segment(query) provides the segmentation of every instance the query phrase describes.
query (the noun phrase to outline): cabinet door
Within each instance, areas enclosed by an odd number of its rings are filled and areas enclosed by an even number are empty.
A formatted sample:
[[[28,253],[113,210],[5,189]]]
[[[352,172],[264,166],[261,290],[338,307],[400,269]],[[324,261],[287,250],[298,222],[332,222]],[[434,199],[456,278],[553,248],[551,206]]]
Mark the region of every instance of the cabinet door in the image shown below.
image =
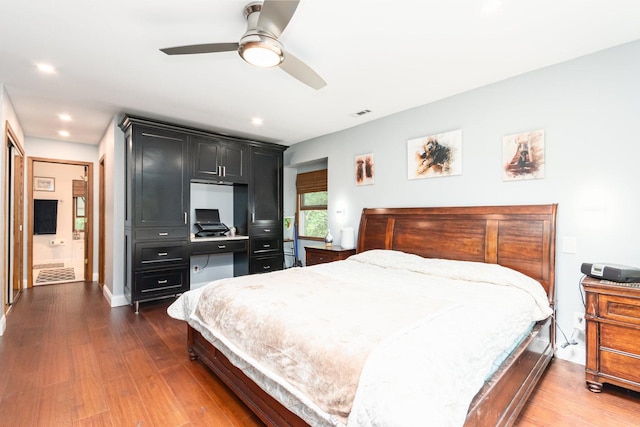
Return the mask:
[[[248,183],[248,147],[242,143],[224,143],[220,162],[223,168],[223,178],[225,182],[242,183]]]
[[[196,181],[213,182],[238,183],[247,183],[248,150],[247,146],[240,142],[236,143],[220,140],[215,138],[193,137],[191,145],[192,147],[192,179]]]
[[[151,227],[178,226],[187,227],[188,220],[187,215],[189,203],[189,197],[187,151],[187,136],[181,133],[151,128],[140,127],[134,130],[133,144],[134,162],[134,225],[138,227]]]
[[[251,180],[249,186],[249,204],[250,226],[263,226],[278,227],[282,228],[282,193],[283,189],[282,178],[283,167],[282,166],[282,152],[263,149],[254,147],[251,154]]]
[[[196,180],[207,180],[218,181],[221,173],[220,164],[222,145],[216,140],[211,138],[197,137],[192,137],[192,156],[193,160],[192,171],[192,178]]]

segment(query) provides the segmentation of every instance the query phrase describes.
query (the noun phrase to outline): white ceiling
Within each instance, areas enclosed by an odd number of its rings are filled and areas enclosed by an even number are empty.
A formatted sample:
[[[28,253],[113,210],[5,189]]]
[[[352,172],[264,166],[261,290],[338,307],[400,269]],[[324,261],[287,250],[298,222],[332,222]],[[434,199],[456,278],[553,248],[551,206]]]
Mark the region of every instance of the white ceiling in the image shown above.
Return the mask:
[[[287,145],[346,128],[523,73],[640,38],[640,0],[302,0],[293,18],[280,38],[286,49],[315,69],[329,84],[316,92],[278,69],[258,69],[246,63],[234,52],[185,56],[167,56],[157,49],[188,44],[238,41],[247,24],[241,12],[249,0],[69,0],[2,0],[0,32],[0,81],[7,89],[26,136],[98,144],[114,114],[126,112]],[[41,75],[34,64],[47,61],[58,69],[55,75]],[[56,115],[64,112],[73,116],[73,122],[64,125]],[[258,127],[250,123],[253,116],[263,117],[264,124]],[[56,131],[65,128],[72,134],[67,138],[60,138]],[[351,115],[365,108],[373,112],[357,118]]]

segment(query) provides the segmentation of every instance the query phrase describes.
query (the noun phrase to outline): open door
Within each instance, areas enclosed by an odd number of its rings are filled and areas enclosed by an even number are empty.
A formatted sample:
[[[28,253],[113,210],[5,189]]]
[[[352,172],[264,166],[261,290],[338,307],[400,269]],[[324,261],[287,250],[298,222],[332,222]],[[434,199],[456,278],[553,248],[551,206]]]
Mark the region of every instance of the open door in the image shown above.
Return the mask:
[[[5,157],[6,161],[5,168],[6,173],[4,178],[5,188],[4,214],[5,236],[5,273],[4,282],[8,286],[5,290],[4,311],[7,312],[10,307],[19,297],[23,288],[23,268],[24,228],[23,224],[24,214],[24,152],[18,140],[9,123],[6,121],[5,150]]]

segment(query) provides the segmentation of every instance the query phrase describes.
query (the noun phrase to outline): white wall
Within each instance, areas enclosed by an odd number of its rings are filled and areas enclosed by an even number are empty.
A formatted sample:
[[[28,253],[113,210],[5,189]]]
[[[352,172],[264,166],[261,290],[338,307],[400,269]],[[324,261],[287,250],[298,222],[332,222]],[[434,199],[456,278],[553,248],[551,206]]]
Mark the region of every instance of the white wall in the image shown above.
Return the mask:
[[[357,227],[361,210],[366,207],[485,205],[558,203],[556,282],[557,313],[559,324],[569,336],[572,330],[572,312],[584,312],[579,287],[581,262],[610,262],[640,266],[640,254],[636,242],[640,241],[640,229],[637,225],[637,212],[640,208],[640,169],[637,164],[640,157],[640,133],[637,125],[640,112],[640,40],[564,63],[539,70],[332,134],[295,144],[285,152],[285,166],[328,157],[329,225],[333,231],[345,225]],[[463,129],[463,167],[461,176],[414,180],[407,180],[407,140],[456,129]],[[502,136],[538,129],[545,129],[546,153],[546,175],[544,179],[513,182],[503,182],[501,172]],[[375,153],[375,185],[355,187],[354,179],[354,155]],[[558,356],[584,363],[584,339],[579,335],[580,344],[558,351]],[[563,241],[576,239],[577,253],[563,253]],[[343,222],[337,220],[335,210],[340,204],[348,209]],[[287,192],[284,206],[289,206],[296,193]],[[339,244],[339,233],[334,233],[335,243]]]
[[[128,302],[124,295],[124,225],[125,199],[125,142],[124,135],[118,127],[119,117],[114,117],[107,128],[104,135],[99,144],[98,149],[99,153],[98,159],[104,159],[105,175],[105,282],[103,289],[103,294],[112,307],[116,306],[127,305]],[[97,163],[96,172],[96,185],[99,185],[99,166]],[[94,231],[98,236],[98,227]],[[99,211],[96,209],[96,218]]]

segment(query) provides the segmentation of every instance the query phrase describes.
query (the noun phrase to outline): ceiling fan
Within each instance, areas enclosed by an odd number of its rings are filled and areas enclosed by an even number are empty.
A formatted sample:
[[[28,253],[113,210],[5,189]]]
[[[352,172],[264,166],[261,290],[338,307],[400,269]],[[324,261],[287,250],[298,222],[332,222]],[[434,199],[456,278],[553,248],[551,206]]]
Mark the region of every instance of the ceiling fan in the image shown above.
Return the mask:
[[[253,1],[244,7],[244,15],[247,20],[247,29],[238,42],[234,43],[214,43],[182,46],[159,49],[168,55],[198,54],[237,51],[242,58],[250,64],[262,67],[271,67],[278,66],[284,71],[301,82],[317,90],[325,86],[326,82],[311,68],[299,59],[284,49],[278,38],[290,21],[298,6],[300,0],[266,0],[262,3]]]

